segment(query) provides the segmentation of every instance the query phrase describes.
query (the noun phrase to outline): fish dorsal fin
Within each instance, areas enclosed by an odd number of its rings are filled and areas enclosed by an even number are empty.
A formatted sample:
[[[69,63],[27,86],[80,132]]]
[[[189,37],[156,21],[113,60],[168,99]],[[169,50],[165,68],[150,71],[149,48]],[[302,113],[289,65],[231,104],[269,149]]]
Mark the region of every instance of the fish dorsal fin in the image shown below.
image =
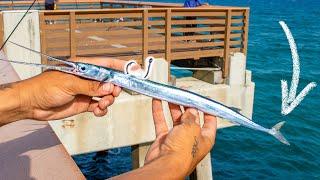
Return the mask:
[[[240,113],[241,109],[236,107],[227,107],[230,108],[232,110]]]

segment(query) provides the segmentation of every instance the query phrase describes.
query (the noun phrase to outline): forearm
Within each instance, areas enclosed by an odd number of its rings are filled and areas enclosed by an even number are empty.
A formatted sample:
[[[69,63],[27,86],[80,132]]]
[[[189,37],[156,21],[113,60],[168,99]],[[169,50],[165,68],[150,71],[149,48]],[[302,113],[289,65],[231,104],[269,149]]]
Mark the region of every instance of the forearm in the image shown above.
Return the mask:
[[[12,84],[8,84],[0,85],[0,126],[19,120],[23,119],[28,117],[28,114],[26,110],[27,109],[26,107],[22,107],[22,99],[20,91],[20,86],[16,83],[10,83]]]
[[[138,179],[136,180],[145,179],[184,179],[188,174],[188,170],[189,163],[184,161],[183,159],[177,159],[177,156],[163,156],[140,168],[129,172],[118,176],[111,179],[121,180],[122,179],[131,179],[133,180]]]

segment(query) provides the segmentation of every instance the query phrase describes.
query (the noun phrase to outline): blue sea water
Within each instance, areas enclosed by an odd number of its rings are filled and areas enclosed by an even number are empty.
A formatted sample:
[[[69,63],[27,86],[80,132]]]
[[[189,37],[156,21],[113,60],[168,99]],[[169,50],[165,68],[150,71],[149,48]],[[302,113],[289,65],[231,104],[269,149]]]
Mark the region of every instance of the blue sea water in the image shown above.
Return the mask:
[[[210,1],[210,4],[237,6],[247,6],[251,7],[247,66],[253,73],[253,80],[256,84],[253,120],[266,127],[271,127],[279,121],[287,121],[281,131],[290,142],[291,146],[282,145],[272,137],[265,134],[242,127],[236,127],[218,130],[216,143],[211,152],[214,179],[320,179],[320,117],[319,113],[320,103],[320,87],[318,86],[308,94],[301,104],[291,113],[286,116],[281,116],[281,94],[280,79],[286,79],[290,85],[292,73],[292,60],[289,46],[284,33],[278,21],[282,20],[287,23],[295,39],[300,57],[301,71],[298,93],[312,80],[320,85],[320,0],[220,0]],[[106,155],[98,155],[94,153],[74,157],[80,168],[89,179],[101,179],[131,170],[130,148],[122,148],[118,154],[113,152]]]

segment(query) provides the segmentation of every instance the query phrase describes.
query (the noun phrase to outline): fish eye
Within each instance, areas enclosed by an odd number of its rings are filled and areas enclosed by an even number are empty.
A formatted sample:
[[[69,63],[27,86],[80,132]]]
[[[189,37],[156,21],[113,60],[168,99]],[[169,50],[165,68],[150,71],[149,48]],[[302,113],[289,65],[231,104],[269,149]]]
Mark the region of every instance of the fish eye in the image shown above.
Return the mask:
[[[79,68],[78,68],[80,72],[85,72],[87,69],[87,67],[82,65],[80,65]]]

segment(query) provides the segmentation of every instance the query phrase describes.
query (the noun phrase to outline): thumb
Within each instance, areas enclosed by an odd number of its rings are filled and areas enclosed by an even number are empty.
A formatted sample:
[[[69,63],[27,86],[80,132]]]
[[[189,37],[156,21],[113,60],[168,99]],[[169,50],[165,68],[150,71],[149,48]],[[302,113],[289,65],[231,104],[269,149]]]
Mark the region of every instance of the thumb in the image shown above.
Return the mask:
[[[73,81],[72,91],[74,95],[80,94],[89,96],[93,97],[94,96],[103,96],[108,95],[112,93],[114,89],[114,85],[110,83],[103,83],[96,81],[87,80],[79,78],[78,77],[76,81]]]

